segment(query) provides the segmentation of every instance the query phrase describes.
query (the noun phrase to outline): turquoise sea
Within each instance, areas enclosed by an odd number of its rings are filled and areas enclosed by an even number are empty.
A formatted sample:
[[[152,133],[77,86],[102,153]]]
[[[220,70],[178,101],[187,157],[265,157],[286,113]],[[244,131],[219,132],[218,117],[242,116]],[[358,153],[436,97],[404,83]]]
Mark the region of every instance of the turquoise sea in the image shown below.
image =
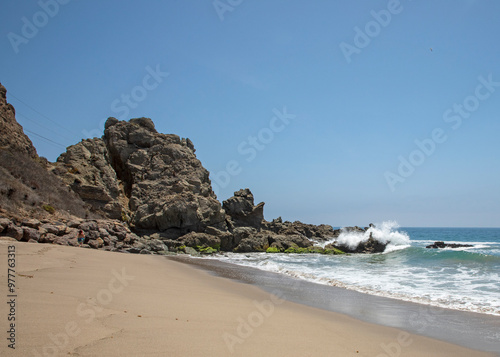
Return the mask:
[[[260,253],[240,254],[226,253],[217,257],[217,259],[239,265],[255,267],[263,270],[275,272],[318,283],[342,287],[366,293],[430,305],[500,316],[500,228],[399,228],[395,222],[384,222],[371,230],[374,237],[389,244],[384,253],[369,255],[330,256],[313,254],[274,254]],[[424,247],[436,241],[444,241],[448,243],[471,243],[474,247],[453,249],[428,249]],[[355,245],[370,235],[366,234],[352,233],[342,233],[338,240]]]

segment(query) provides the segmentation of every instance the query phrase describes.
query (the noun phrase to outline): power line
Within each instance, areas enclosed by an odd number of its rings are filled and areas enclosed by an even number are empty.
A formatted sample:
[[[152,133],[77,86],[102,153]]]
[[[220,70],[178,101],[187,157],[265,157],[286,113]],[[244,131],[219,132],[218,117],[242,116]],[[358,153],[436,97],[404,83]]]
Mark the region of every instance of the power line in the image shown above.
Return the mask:
[[[43,136],[33,132],[25,128],[22,128],[24,132],[25,131],[31,133],[31,134],[47,141],[48,142],[58,146],[62,147],[66,149],[67,148],[65,145],[61,144]],[[4,120],[8,121],[9,120],[2,115],[0,115]]]
[[[9,96],[14,98],[18,101],[26,106],[46,119],[51,122],[65,130],[75,135],[80,135],[63,126],[59,123],[51,119],[34,108],[20,99],[14,95],[9,91]]]
[[[66,146],[62,144],[61,144],[43,136],[26,129],[23,130],[29,133],[47,141],[51,143],[55,144],[64,148],[66,148]]]
[[[22,130],[30,133],[36,136],[48,141],[48,142],[56,144],[64,148],[66,148],[66,146],[57,142],[54,141],[39,134],[33,132],[22,126],[21,125]],[[19,116],[21,116],[30,121],[40,126],[41,127],[50,131],[51,130],[47,128],[33,120],[26,117],[18,113],[16,114]],[[0,115],[5,121],[9,120],[2,115]],[[62,138],[64,138],[71,141],[71,140],[65,137]]]
[[[16,113],[16,116],[21,117],[27,120],[44,129],[50,131],[48,132],[52,131],[51,129],[47,127],[32,119],[31,119],[24,115],[19,113]],[[69,141],[73,140],[65,136],[59,135],[61,137]]]

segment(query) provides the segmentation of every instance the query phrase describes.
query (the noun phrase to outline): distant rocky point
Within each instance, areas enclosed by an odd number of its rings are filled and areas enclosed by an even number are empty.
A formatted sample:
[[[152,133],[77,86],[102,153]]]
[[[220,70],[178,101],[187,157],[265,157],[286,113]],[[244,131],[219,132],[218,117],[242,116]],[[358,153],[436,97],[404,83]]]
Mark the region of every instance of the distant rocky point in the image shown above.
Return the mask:
[[[300,222],[283,222],[281,218],[269,222],[264,219],[264,202],[255,204],[253,194],[248,188],[240,190],[221,204],[212,189],[209,173],[196,157],[193,142],[175,135],[158,133],[152,120],[148,118],[137,118],[123,122],[111,117],[106,121],[104,135],[100,138],[87,139],[71,146],[53,164],[39,157],[31,142],[15,119],[15,110],[6,100],[6,90],[0,83],[0,154],[2,158],[0,166],[0,236],[21,241],[62,244],[77,246],[77,230],[83,230],[86,236],[85,247],[115,251],[149,254],[168,254],[174,252],[185,252],[193,254],[209,254],[219,251],[244,252],[270,252],[339,254],[344,252],[361,253],[382,252],[386,246],[371,238],[354,248],[337,245],[334,240],[342,232],[327,225],[311,225]],[[348,229],[364,232],[369,228],[352,227]],[[318,244],[327,241],[334,242],[322,248]]]

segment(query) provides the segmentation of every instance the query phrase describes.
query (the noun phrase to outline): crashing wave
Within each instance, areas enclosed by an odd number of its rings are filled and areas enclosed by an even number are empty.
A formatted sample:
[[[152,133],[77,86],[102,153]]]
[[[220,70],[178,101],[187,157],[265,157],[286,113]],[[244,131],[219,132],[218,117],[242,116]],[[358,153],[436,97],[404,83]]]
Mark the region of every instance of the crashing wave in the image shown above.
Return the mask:
[[[344,247],[349,251],[354,251],[359,250],[360,247],[370,243],[383,245],[386,253],[391,251],[403,249],[410,246],[410,238],[406,232],[401,232],[397,230],[399,227],[398,223],[394,221],[385,221],[380,224],[372,225],[366,230],[355,230],[351,228],[342,228],[339,236],[331,241],[325,243],[325,245],[329,244],[333,244],[340,247]]]

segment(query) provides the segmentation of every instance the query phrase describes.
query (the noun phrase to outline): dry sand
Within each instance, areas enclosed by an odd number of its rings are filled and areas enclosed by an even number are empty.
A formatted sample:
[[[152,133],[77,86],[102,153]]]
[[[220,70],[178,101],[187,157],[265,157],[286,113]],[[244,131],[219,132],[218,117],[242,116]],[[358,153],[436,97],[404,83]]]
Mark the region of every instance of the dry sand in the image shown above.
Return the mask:
[[[362,322],[346,316],[289,302],[261,290],[257,287],[214,276],[193,267],[158,256],[125,254],[61,246],[0,241],[0,266],[2,304],[0,321],[2,321],[0,356],[261,356],[391,356],[492,356],[447,343],[411,334],[395,329]],[[8,332],[7,251],[9,245],[16,245],[16,263],[15,350],[8,348]]]

